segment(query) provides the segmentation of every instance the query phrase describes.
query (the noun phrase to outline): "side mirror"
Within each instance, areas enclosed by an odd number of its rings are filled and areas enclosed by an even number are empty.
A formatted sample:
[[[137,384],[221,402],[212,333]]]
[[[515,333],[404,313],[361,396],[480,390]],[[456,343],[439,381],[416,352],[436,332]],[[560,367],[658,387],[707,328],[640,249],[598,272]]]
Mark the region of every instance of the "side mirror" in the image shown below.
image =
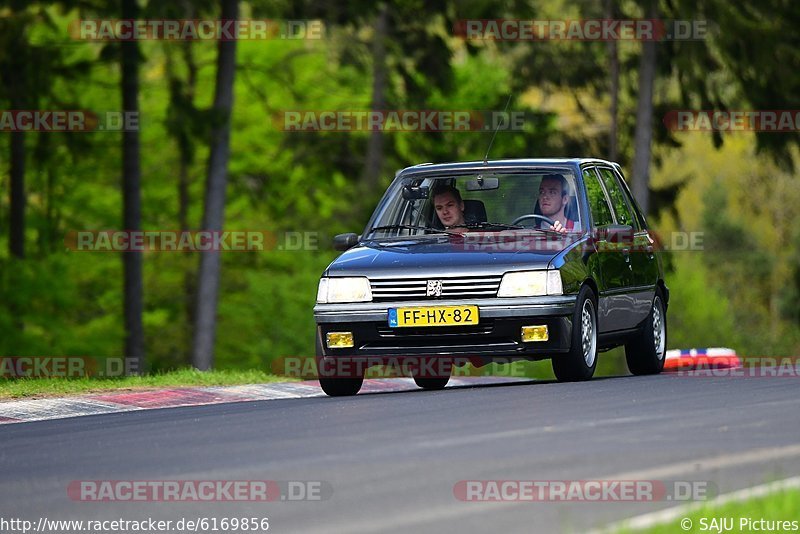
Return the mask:
[[[633,227],[630,225],[615,225],[611,224],[600,228],[601,233],[599,237],[610,243],[629,244],[633,244]]]
[[[346,233],[344,234],[340,234],[335,236],[333,240],[333,248],[338,251],[345,251],[351,248],[357,244],[359,236],[354,233]]]

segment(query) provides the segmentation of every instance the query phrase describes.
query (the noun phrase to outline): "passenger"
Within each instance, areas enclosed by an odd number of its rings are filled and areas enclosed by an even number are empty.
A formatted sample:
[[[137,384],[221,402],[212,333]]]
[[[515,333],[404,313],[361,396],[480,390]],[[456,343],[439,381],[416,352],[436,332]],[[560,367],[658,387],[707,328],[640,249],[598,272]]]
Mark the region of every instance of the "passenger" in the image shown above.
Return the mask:
[[[461,233],[466,232],[464,213],[465,206],[458,189],[449,185],[439,185],[434,188],[432,195],[434,202],[434,207],[438,218],[446,230]]]
[[[545,175],[540,183],[538,204],[541,214],[553,220],[554,224],[549,229],[562,233],[566,233],[575,230],[575,221],[567,218],[565,212],[566,207],[570,201],[568,184],[563,175],[555,173]]]

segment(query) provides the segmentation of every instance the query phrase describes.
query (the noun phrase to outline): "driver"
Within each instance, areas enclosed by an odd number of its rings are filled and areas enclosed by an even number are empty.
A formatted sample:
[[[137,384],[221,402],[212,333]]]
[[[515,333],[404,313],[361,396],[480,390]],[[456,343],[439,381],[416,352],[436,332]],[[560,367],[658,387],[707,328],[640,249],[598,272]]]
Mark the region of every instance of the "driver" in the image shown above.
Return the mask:
[[[458,189],[449,185],[437,185],[432,192],[436,214],[442,224],[447,230],[459,233],[466,232],[464,213],[465,206]]]
[[[543,215],[553,220],[554,222],[550,229],[562,233],[566,233],[574,230],[575,226],[575,221],[567,218],[565,214],[565,209],[569,201],[569,190],[567,181],[562,174],[555,173],[544,176],[540,184],[539,191],[539,207]]]

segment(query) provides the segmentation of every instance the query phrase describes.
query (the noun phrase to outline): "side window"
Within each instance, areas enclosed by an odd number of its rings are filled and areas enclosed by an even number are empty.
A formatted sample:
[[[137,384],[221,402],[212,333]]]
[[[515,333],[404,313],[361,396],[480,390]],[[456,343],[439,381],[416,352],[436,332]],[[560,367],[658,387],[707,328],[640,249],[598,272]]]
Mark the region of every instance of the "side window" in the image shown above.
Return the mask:
[[[614,173],[621,186],[621,188],[635,218],[638,223],[638,230],[646,230],[647,226],[645,218],[638,208],[624,179],[620,172],[616,172]]]
[[[637,228],[637,225],[633,218],[631,211],[623,192],[620,186],[617,182],[614,174],[612,170],[607,168],[600,168],[599,171],[615,212],[618,224],[627,225]]]
[[[595,227],[611,224],[614,222],[611,214],[611,210],[609,206],[602,186],[596,173],[593,168],[587,168],[583,170],[583,176],[589,202],[591,212]]]

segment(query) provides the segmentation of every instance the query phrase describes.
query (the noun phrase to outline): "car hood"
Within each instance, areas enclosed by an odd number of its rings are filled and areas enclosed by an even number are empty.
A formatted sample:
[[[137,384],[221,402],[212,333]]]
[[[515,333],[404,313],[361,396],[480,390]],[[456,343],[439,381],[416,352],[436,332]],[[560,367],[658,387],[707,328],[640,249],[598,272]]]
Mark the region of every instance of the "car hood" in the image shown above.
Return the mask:
[[[365,241],[344,253],[331,264],[325,274],[331,276],[406,277],[487,275],[501,274],[507,271],[534,269],[545,269],[553,258],[578,240],[580,235],[557,236],[543,233],[529,234],[519,237],[477,233],[457,236],[430,236],[405,239],[378,239]]]

